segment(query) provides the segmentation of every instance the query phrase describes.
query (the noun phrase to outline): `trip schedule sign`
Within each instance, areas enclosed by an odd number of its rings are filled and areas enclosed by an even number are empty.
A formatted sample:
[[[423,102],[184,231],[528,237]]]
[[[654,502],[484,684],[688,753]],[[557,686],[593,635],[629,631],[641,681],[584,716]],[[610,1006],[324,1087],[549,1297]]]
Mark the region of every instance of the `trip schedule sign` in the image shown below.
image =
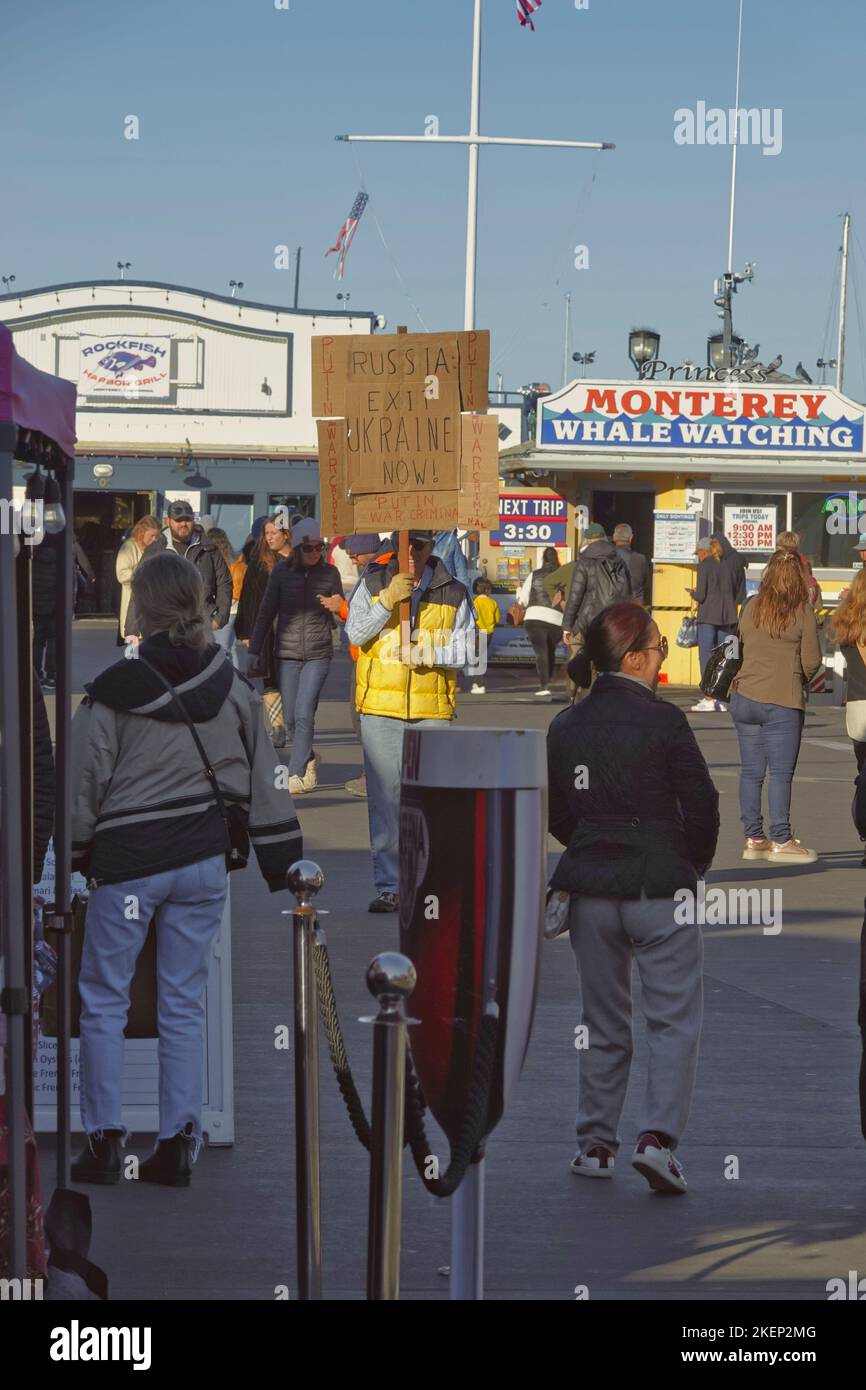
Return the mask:
[[[491,545],[547,545],[563,547],[567,544],[567,503],[563,497],[556,495],[515,495],[504,493],[499,497],[499,527],[491,532],[489,539]]]
[[[724,506],[724,533],[734,549],[755,552],[774,552],[776,544],[777,505],[751,507],[745,506]]]

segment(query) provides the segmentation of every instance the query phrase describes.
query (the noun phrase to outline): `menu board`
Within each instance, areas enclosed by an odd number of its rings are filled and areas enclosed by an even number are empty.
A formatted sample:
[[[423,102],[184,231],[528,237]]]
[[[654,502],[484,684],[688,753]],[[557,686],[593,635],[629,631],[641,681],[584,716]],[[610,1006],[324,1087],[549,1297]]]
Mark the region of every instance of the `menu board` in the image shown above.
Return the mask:
[[[694,512],[666,511],[654,511],[654,532],[653,555],[654,561],[664,561],[673,563],[694,564],[696,559],[696,548],[698,536],[698,515]]]

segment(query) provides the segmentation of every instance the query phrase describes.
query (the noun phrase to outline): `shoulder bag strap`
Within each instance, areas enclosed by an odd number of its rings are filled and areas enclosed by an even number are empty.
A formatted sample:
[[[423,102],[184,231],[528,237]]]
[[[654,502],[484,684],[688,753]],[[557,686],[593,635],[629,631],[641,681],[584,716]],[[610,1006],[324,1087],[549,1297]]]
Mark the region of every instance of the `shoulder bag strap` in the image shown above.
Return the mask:
[[[155,675],[171,696],[190,732],[195,743],[207,776],[211,784],[221,816],[225,824],[230,840],[230,832],[228,812],[213,768],[185,705],[173,687],[160,671],[143,657],[137,656],[137,660]]]

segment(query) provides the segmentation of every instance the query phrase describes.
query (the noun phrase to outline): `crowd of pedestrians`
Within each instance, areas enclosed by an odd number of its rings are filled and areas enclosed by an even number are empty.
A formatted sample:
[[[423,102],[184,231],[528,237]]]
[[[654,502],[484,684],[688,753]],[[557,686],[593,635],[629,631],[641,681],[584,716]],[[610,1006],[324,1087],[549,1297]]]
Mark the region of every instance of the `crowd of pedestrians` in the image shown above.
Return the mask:
[[[303,847],[294,801],[318,788],[315,717],[341,631],[350,651],[349,719],[362,744],[364,771],[345,790],[367,802],[374,893],[368,911],[393,914],[398,909],[400,780],[404,731],[451,722],[477,632],[491,640],[502,616],[485,575],[468,584],[444,543],[430,531],[410,531],[408,565],[400,567],[397,537],[368,533],[325,540],[313,519],[258,518],[237,555],[224,532],[197,524],[187,502],[171,503],[164,528],[150,515],[139,520],[116,558],[125,656],[91,682],[73,720],[73,860],[91,882],[87,937],[80,978],[82,1113],[88,1141],[72,1170],[77,1181],[117,1182],[125,1136],[121,1112],[123,1033],[133,970],[152,918],[158,922],[160,1129],[156,1150],[141,1169],[144,1180],[185,1187],[201,1138],[202,1001],[209,949],[220,925],[229,870],[242,867],[253,849],[269,888],[277,890]],[[568,899],[567,925],[579,972],[588,1046],[581,1056],[575,1174],[603,1178],[613,1175],[633,1047],[631,973],[636,962],[647,1031],[647,1079],[632,1162],[656,1191],[684,1192],[687,1184],[677,1152],[691,1104],[701,1028],[701,930],[676,912],[678,894],[695,893],[716,852],[719,796],[683,710],[655,694],[669,646],[649,611],[651,568],[624,522],[608,536],[598,523],[587,526],[576,561],[564,566],[551,546],[516,595],[543,696],[552,692],[558,643],[567,643],[570,701],[548,730],[550,832],[565,847],[549,888]],[[743,656],[727,702],[740,747],[743,858],[788,866],[816,861],[791,827],[791,788],[804,722],[804,689],[821,664],[813,579],[793,533],[784,533],[753,597],[746,598],[745,565],[722,535],[711,538],[694,589],[702,670],[719,642],[734,641]],[[866,754],[866,578],[859,572],[834,618],[851,676],[848,724],[860,771]],[[287,748],[284,782],[275,777],[273,748]],[[403,620],[422,655],[405,661]],[[769,817],[765,831],[761,794],[768,780]],[[484,694],[483,680],[474,678],[466,693]]]

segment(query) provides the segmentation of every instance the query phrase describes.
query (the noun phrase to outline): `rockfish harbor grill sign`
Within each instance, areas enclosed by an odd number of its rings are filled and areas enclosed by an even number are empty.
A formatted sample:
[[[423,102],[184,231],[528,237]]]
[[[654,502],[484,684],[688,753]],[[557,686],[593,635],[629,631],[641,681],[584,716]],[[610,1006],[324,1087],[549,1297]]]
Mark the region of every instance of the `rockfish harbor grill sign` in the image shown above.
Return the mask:
[[[731,453],[743,456],[782,455],[805,458],[833,455],[842,458],[863,454],[865,408],[826,387],[781,384],[735,385],[710,380],[691,383],[575,382],[539,402],[538,446],[597,453],[645,450],[658,454],[718,455]]]
[[[110,396],[133,392],[137,395],[166,398],[170,393],[171,336],[153,336],[143,339],[139,335],[120,332],[102,336],[86,333],[79,334],[79,364],[78,387],[80,394]]]

